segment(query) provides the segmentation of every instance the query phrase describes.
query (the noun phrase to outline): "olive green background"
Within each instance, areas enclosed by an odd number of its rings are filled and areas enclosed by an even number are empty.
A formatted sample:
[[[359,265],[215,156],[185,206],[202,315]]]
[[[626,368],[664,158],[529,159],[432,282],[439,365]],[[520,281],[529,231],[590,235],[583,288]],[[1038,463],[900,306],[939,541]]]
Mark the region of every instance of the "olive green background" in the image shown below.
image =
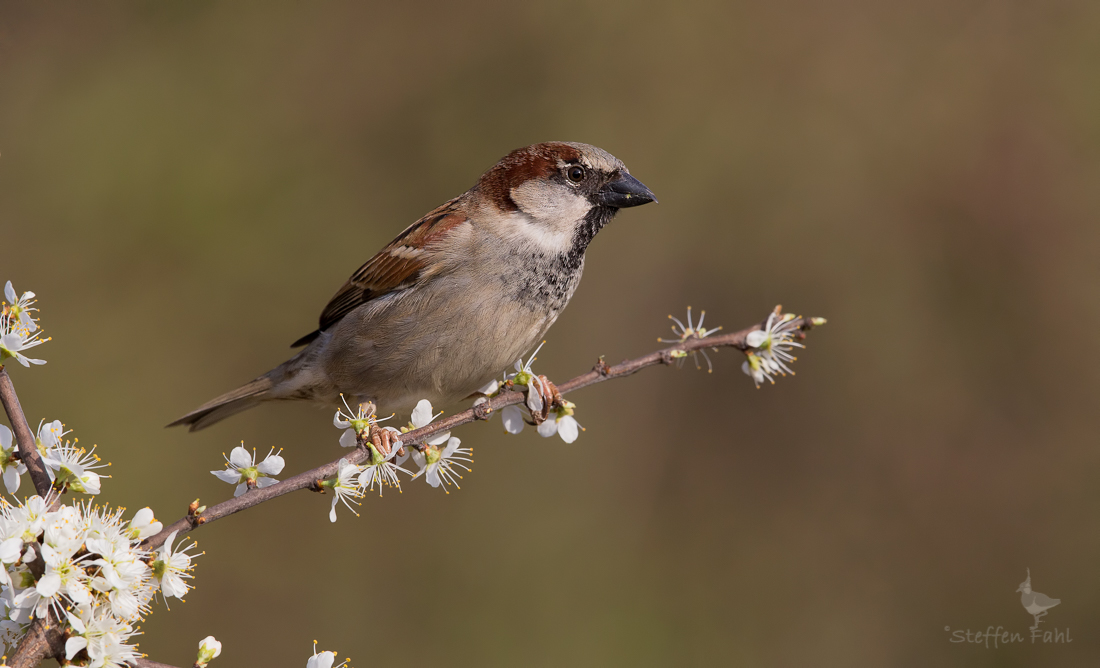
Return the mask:
[[[600,354],[613,361],[647,352],[689,303],[729,329],[753,324],[778,302],[795,312],[829,317],[796,365],[797,376],[756,391],[731,350],[716,354],[714,373],[664,367],[574,394],[585,431],[577,443],[503,434],[499,421],[460,429],[478,464],[452,495],[416,482],[328,523],[328,498],[301,492],[200,529],[195,592],[147,620],[140,646],[156,660],[190,666],[198,639],[214,633],[226,646],[216,665],[303,666],[314,638],[362,666],[929,666],[1095,665],[1100,655],[1100,420],[1097,416],[1100,249],[1100,5],[1088,2],[943,2],[168,3],[0,3],[0,277],[39,294],[48,366],[11,372],[31,421],[60,418],[113,463],[101,500],[175,520],[195,496],[214,504],[232,491],[208,473],[235,444],[284,450],[289,475],[340,456],[330,410],[297,405],[261,407],[195,435],[162,427],[173,418],[283,361],[341,281],[407,224],[464,189],[508,150],[541,140],[589,141],[614,153],[660,197],[660,204],[623,212],[591,245],[584,283],[550,335],[536,368],[561,381],[589,369]],[[1071,644],[991,647],[951,643],[949,629],[1026,631],[1031,621],[1014,591],[1030,567],[1034,589],[1063,600],[1042,626],[1071,631]]]

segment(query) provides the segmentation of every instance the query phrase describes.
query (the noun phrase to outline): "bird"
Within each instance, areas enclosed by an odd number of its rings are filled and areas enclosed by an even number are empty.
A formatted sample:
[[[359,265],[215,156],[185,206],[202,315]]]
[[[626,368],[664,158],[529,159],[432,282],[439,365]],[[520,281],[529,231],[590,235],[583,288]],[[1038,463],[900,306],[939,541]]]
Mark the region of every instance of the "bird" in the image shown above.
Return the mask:
[[[593,145],[571,142],[544,142],[513,150],[482,175],[472,188],[419,218],[351,275],[322,310],[317,329],[291,344],[303,350],[270,371],[206,403],[168,425],[198,430],[265,402],[302,401],[339,406],[339,401],[372,402],[380,413],[407,411],[423,398],[438,406],[447,406],[474,395],[540,341],[568,303],[582,278],[586,250],[595,236],[622,209],[658,201],[617,157]]]
[[[1047,610],[1060,604],[1060,599],[1053,599],[1044,594],[1032,591],[1031,586],[1030,571],[1028,567],[1027,572],[1027,579],[1018,586],[1017,592],[1022,592],[1021,599],[1021,603],[1027,612],[1033,615],[1034,623],[1030,628],[1032,630],[1037,630],[1041,617],[1048,615]]]

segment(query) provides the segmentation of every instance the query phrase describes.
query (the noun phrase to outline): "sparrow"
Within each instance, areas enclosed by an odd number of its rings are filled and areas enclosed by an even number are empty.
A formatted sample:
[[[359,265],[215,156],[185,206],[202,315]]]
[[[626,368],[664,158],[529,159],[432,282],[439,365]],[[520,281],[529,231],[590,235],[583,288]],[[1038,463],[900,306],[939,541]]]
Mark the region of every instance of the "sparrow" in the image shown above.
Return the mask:
[[[621,209],[657,201],[652,191],[632,176],[621,161],[600,148],[582,143],[546,142],[514,150],[482,175],[472,188],[420,218],[362,266],[338,290],[321,313],[318,328],[291,345],[304,348],[286,362],[246,384],[212,400],[171,423],[198,430],[264,402],[298,400],[338,406],[342,396],[356,403],[374,402],[380,413],[409,411],[421,398],[443,407],[472,396],[541,340],[566,306],[580,282],[588,243]]]

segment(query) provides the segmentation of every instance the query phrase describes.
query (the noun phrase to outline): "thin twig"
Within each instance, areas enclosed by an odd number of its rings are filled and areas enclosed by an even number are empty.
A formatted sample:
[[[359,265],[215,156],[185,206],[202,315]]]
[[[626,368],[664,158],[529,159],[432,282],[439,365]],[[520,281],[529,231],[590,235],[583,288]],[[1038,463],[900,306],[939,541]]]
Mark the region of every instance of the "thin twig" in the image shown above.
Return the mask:
[[[28,423],[9,375],[4,367],[0,364],[0,397],[17,441],[21,460],[27,469],[38,495],[44,498],[49,494],[52,484],[41,458],[37,450],[35,438]]]
[[[144,658],[139,658],[131,662],[131,665],[137,668],[178,668],[175,666],[157,662]]]

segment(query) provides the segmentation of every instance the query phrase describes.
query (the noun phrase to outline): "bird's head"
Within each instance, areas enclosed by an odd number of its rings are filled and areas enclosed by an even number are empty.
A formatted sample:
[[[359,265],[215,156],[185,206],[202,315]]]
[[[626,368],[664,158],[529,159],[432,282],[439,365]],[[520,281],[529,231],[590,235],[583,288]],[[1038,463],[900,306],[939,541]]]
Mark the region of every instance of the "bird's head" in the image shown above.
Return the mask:
[[[533,145],[513,151],[482,176],[474,190],[481,199],[517,224],[525,236],[531,237],[548,250],[566,251],[579,245],[582,252],[592,237],[621,209],[658,201],[652,192],[632,175],[622,162],[602,149],[587,144],[567,142],[548,142]]]
[[[1018,586],[1017,592],[1030,593],[1031,591],[1030,571],[1028,567],[1027,574],[1027,579],[1022,583]]]

